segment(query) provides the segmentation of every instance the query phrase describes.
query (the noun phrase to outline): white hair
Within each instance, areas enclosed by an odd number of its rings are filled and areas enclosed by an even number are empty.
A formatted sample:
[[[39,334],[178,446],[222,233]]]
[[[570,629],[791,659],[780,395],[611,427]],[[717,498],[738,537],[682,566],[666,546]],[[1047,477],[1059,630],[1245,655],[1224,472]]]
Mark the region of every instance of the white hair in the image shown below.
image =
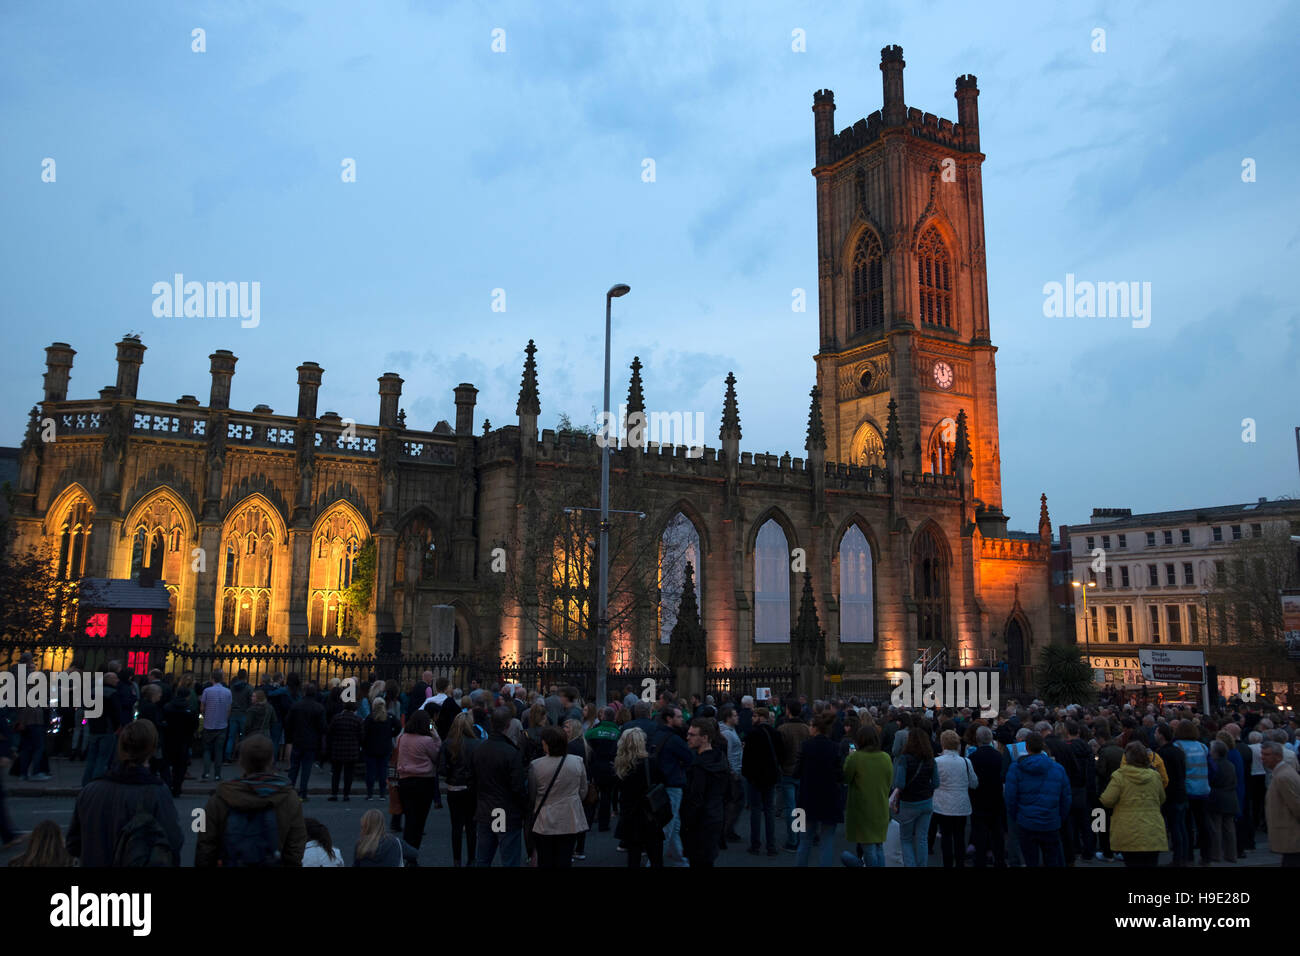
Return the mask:
[[[741,706],[743,707],[752,708],[754,703],[754,699],[752,695],[744,695],[741,699]]]

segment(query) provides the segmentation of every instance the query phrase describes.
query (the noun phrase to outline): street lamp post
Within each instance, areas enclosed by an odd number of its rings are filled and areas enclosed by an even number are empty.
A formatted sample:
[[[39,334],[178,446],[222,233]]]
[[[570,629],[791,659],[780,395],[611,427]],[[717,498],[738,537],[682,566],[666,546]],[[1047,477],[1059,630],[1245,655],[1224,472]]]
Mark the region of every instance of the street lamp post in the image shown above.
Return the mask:
[[[626,295],[631,290],[628,285],[619,283],[611,287],[606,296],[603,427],[606,431],[601,454],[601,464],[598,597],[596,670],[596,704],[598,711],[606,705],[606,659],[609,634],[608,617],[609,512],[610,396],[611,325],[612,299]]]
[[[1097,587],[1096,581],[1088,581],[1086,586],[1077,581],[1072,581],[1072,586],[1081,590],[1083,601],[1083,612],[1085,639],[1085,655],[1090,673],[1093,669],[1091,663],[1090,651],[1089,628],[1089,621],[1087,609],[1087,597],[1088,589]]]

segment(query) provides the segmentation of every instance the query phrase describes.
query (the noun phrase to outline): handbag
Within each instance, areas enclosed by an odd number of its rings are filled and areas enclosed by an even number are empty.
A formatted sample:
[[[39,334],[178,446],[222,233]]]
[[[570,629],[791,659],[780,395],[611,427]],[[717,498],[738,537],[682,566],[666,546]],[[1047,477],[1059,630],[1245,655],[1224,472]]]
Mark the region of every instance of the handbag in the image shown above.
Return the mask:
[[[673,814],[671,803],[665,783],[652,784],[650,773],[650,756],[643,761],[647,785],[644,810],[645,822],[652,828],[663,828],[672,820]]]

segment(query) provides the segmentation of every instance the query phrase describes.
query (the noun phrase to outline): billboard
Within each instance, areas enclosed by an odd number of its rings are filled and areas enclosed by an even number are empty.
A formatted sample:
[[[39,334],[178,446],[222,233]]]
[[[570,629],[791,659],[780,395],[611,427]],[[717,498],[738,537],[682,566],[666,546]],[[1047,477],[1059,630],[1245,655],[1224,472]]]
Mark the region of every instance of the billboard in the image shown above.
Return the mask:
[[[1139,649],[1139,662],[1142,673],[1146,680],[1156,682],[1204,684],[1205,678],[1204,651],[1171,651],[1154,648]]]
[[[1282,593],[1283,624],[1284,638],[1286,643],[1288,660],[1293,661],[1300,661],[1300,590],[1289,590]]]

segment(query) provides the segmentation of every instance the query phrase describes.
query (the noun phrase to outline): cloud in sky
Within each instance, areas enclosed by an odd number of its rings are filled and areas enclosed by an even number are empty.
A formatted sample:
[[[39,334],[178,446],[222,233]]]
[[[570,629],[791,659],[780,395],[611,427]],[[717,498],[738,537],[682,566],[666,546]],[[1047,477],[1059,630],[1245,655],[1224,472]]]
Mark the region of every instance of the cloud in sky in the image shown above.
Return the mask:
[[[296,364],[312,359],[326,368],[320,406],[366,422],[378,416],[377,376],[398,370],[412,426],[455,420],[451,388],[465,380],[480,388],[477,421],[513,422],[524,343],[537,340],[544,428],[563,411],[579,422],[601,401],[603,291],[618,280],[634,288],[615,308],[613,395],[624,395],[631,356],[642,356],[647,397],[657,408],[706,411],[713,436],[727,370],[736,371],[746,450],[801,453],[818,336],[811,92],[834,88],[839,129],[880,107],[879,48],[904,45],[907,104],[955,119],[954,76],[978,75],[992,335],[997,347],[1004,503],[1016,527],[1035,525],[1039,491],[1048,491],[1055,522],[1080,522],[1095,505],[1158,510],[1300,493],[1294,439],[1300,320],[1292,291],[1300,200],[1294,187],[1300,133],[1292,118],[1300,64],[1290,4],[1259,3],[1248,18],[1224,18],[1216,5],[1095,3],[1086,12],[946,3],[923,6],[464,3],[347,5],[304,1],[277,5],[134,3],[127,12],[92,2],[0,8],[0,99],[8,135],[0,159],[6,348],[0,358],[0,443],[17,444],[41,387],[44,345],[63,339],[78,349],[70,396],[89,398],[115,379],[113,343],[128,329],[143,334],[142,398],[207,397],[207,354],[228,347],[239,356],[232,404],[296,407]],[[178,272],[194,279],[260,281],[263,322],[153,318],[151,285]],[[1065,277],[1152,282],[1153,324],[1042,317],[1043,285]],[[1258,443],[1239,441],[1243,417],[1258,420]],[[810,290],[807,313],[790,311],[793,288]],[[40,182],[42,158],[57,160],[57,183]],[[1258,182],[1241,182],[1242,158],[1257,160]],[[207,53],[190,52],[194,27],[206,29]],[[507,53],[491,52],[491,30],[506,29]],[[1095,27],[1107,30],[1107,53],[1089,49]],[[356,160],[357,183],[340,182],[343,159]],[[793,29],[806,31],[807,53],[791,52]],[[493,289],[505,289],[507,311],[491,311]],[[643,160],[655,160],[655,183],[642,182]]]

